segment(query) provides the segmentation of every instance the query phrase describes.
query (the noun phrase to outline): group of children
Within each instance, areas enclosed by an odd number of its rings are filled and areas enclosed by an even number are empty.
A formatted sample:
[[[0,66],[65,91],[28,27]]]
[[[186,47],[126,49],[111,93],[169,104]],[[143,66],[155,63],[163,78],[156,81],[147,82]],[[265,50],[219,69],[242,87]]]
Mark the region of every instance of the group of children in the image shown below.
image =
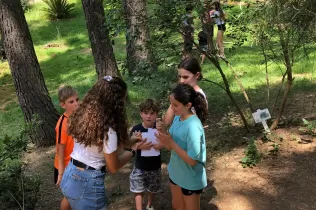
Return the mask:
[[[224,33],[226,30],[225,18],[226,19],[225,13],[222,9],[218,0],[212,3],[205,3],[206,12],[202,16],[203,23],[202,29],[198,34],[198,38],[199,46],[201,50],[207,52],[209,47],[208,46],[208,38],[213,39],[213,25],[216,24],[218,28],[217,29],[217,33],[216,44],[218,51],[218,56],[225,58],[223,41]],[[187,7],[186,10],[187,13],[183,22],[183,27],[182,29],[184,42],[183,57],[190,56],[192,51],[194,39],[194,25],[193,20],[194,18],[192,14],[193,8],[191,7]],[[203,64],[205,59],[205,54],[201,53],[201,64]]]
[[[77,92],[70,86],[62,87],[58,93],[60,105],[66,110],[57,123],[56,130],[55,183],[60,186],[64,195],[60,209],[106,209],[106,198],[104,187],[105,166],[110,173],[114,173],[122,167],[135,156],[135,161],[133,169],[130,175],[130,191],[135,194],[136,210],[142,210],[144,193],[147,192],[147,201],[146,210],[154,210],[153,204],[154,196],[162,190],[161,160],[160,149],[167,149],[171,151],[170,161],[168,165],[169,178],[173,210],[200,210],[200,194],[207,185],[205,168],[206,156],[205,136],[203,126],[207,118],[207,102],[205,94],[197,83],[202,77],[201,68],[197,59],[188,56],[179,64],[178,69],[179,84],[172,90],[170,96],[170,106],[163,119],[157,118],[160,110],[158,103],[152,99],[146,99],[139,106],[142,122],[132,128],[130,135],[126,134],[127,128],[125,106],[127,87],[123,80],[116,77],[106,76],[98,80],[79,105]],[[124,147],[126,151],[122,154],[118,155],[118,149]],[[169,131],[166,130],[166,125],[171,125]]]

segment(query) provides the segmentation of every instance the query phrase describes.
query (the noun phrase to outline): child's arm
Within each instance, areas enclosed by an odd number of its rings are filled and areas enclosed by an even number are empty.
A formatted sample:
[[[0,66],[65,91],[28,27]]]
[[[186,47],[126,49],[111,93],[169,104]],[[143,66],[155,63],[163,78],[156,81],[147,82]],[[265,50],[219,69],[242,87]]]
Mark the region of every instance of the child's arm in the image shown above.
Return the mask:
[[[184,150],[180,147],[172,140],[171,149],[175,151],[178,155],[183,160],[187,163],[192,166],[196,165],[198,162],[198,161],[193,159],[188,155],[187,151]]]
[[[136,151],[137,150],[150,150],[152,148],[153,144],[151,142],[147,142],[147,139],[142,139],[142,136],[140,131],[135,131],[132,133],[131,140],[132,144],[135,144]],[[136,144],[135,143],[136,141]]]
[[[58,157],[58,178],[56,184],[57,185],[59,185],[62,179],[62,177],[64,172],[65,166],[64,167],[64,162],[65,154],[64,156],[65,150],[65,146],[67,145],[63,144],[59,144],[57,145]]]
[[[178,146],[172,138],[170,134],[166,134],[160,133],[158,134],[156,134],[157,139],[168,148],[169,148],[175,151],[180,157],[182,159],[187,163],[192,166],[196,165],[198,161],[193,159],[188,155],[187,151],[183,150],[182,148]]]
[[[166,148],[162,143],[158,143],[158,144],[153,145],[153,148],[157,150],[160,150]]]
[[[171,107],[170,105],[165,115],[164,116],[163,120],[166,125],[171,125],[173,121],[175,115],[174,114],[173,109],[172,111]]]

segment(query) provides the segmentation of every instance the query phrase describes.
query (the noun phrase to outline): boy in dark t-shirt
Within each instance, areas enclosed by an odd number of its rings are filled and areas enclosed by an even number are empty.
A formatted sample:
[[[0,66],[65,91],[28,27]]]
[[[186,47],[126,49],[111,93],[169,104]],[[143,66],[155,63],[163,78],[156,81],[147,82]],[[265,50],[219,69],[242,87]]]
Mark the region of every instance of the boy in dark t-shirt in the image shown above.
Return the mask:
[[[143,195],[145,191],[148,191],[148,202],[145,210],[154,210],[152,205],[154,194],[160,192],[161,188],[161,157],[159,152],[162,147],[162,144],[154,143],[148,139],[144,141],[139,143],[138,143],[137,147],[135,164],[133,170],[130,175],[130,191],[135,193],[135,201],[137,210],[142,210]],[[158,103],[151,99],[147,99],[139,105],[141,118],[142,118],[142,123],[134,126],[131,131],[131,139],[136,138],[140,135],[144,136],[150,132],[155,132],[155,125],[159,109]],[[156,156],[145,156],[142,154],[142,150],[145,151],[152,150],[150,149],[155,149]]]

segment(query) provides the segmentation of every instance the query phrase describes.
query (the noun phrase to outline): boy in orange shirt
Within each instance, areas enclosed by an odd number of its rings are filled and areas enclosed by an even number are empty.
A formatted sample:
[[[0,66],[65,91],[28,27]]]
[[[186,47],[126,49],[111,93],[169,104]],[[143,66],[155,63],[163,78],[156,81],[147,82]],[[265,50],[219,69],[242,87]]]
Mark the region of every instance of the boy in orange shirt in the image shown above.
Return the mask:
[[[76,90],[70,86],[65,86],[59,90],[58,94],[58,98],[60,102],[60,106],[65,109],[64,113],[59,119],[55,128],[56,132],[56,153],[54,163],[54,182],[58,187],[61,182],[64,170],[68,164],[70,160],[70,154],[72,153],[74,145],[74,141],[72,137],[67,134],[67,124],[68,118],[78,107],[78,94]],[[62,199],[60,209],[63,210],[70,210],[71,208],[66,198]]]

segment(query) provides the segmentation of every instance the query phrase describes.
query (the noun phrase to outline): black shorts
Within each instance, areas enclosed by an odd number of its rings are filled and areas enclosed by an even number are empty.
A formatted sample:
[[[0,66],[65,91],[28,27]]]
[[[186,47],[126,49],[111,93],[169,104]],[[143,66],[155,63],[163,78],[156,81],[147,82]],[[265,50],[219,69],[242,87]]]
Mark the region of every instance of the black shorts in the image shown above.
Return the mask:
[[[225,22],[224,24],[218,25],[216,26],[218,26],[218,30],[225,31],[226,31],[226,29]]]
[[[56,185],[58,178],[58,168],[57,170],[54,166],[54,182]]]
[[[192,52],[193,46],[193,42],[191,40],[193,39],[188,39],[190,40],[185,40],[184,45],[184,51],[186,52],[190,52],[188,53]]]
[[[201,194],[203,191],[203,189],[197,190],[189,190],[184,188],[180,188],[182,189],[182,194],[188,196],[192,195],[193,194]],[[174,185],[178,185],[176,184],[169,178],[170,183]]]

